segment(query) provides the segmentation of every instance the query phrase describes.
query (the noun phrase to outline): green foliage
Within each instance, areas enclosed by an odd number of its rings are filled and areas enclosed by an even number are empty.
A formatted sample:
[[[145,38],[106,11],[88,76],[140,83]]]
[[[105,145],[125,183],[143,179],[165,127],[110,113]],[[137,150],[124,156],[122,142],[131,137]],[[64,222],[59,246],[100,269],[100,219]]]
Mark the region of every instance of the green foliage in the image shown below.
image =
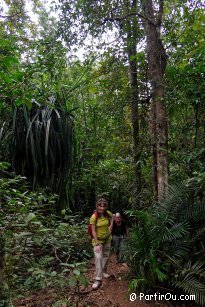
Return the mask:
[[[129,122],[127,119],[130,111],[126,101],[126,84],[127,82],[126,71],[121,62],[114,56],[108,55],[100,61],[97,66],[90,67],[90,75],[88,75],[87,82],[84,86],[77,90],[78,95],[71,98],[71,102],[75,97],[75,104],[78,107],[75,118],[76,154],[75,164],[73,170],[72,191],[73,189],[73,202],[75,205],[75,210],[79,210],[79,205],[82,209],[90,212],[93,208],[93,204],[99,194],[106,193],[113,202],[113,205],[118,211],[121,206],[127,206],[127,199],[128,187],[132,179],[132,158],[130,153],[132,137],[129,132]],[[71,71],[74,78],[79,77],[78,67],[74,66]]]
[[[173,279],[173,285],[181,289],[185,292],[189,294],[193,294],[193,292],[196,296],[196,301],[203,305],[205,300],[204,297],[205,285],[204,287],[205,269],[205,264],[204,260],[200,261],[196,261],[193,265],[190,260],[184,265],[183,269],[179,268],[181,269],[176,270],[174,278],[175,276],[175,282]]]
[[[8,285],[6,278],[5,269],[5,263],[4,259],[5,253],[5,238],[1,228],[0,229],[0,277],[1,275],[0,282],[0,306],[4,307],[12,307],[10,291]]]
[[[1,200],[0,223],[1,231],[3,231],[5,239],[5,249],[6,273],[9,284],[12,289],[19,292],[36,288],[43,288],[53,286],[57,286],[64,287],[68,282],[68,278],[71,273],[72,262],[81,261],[89,258],[91,254],[91,244],[89,244],[89,239],[84,221],[79,224],[71,217],[64,221],[59,217],[55,215],[54,209],[56,196],[47,194],[45,190],[43,193],[29,191],[29,187],[26,181],[23,177],[12,174],[12,178],[0,178],[0,196]],[[78,274],[79,270],[73,270],[73,274],[79,277],[79,283],[85,283],[85,279],[82,273]],[[2,167],[5,168],[5,162]]]
[[[137,226],[132,229],[129,242],[127,254],[127,259],[133,269],[133,272],[136,276],[130,284],[130,290],[137,288],[146,292],[158,286],[161,282],[164,285],[175,286],[181,289],[186,293],[191,294],[196,294],[196,301],[203,305],[205,301],[204,290],[205,276],[204,251],[204,222],[205,218],[204,195],[204,189],[190,181],[188,183],[170,187],[166,199],[159,204],[154,205],[150,210],[144,211],[128,211],[127,213],[137,221]]]
[[[26,221],[25,225],[21,219],[17,221],[18,232],[15,233],[15,237],[8,241],[7,247],[9,251],[12,245],[13,255],[14,255],[11,260],[8,252],[7,260],[15,265],[10,272],[14,277],[13,281],[15,288],[19,285],[20,289],[43,288],[50,286],[65,286],[67,282],[67,276],[70,272],[67,266],[67,262],[71,263],[75,260],[83,260],[91,256],[91,251],[85,225],[71,225],[67,223],[60,223],[56,221],[54,217],[52,223],[49,223],[49,228],[33,215],[30,214],[22,218]],[[13,241],[13,240],[15,240],[15,246]]]
[[[15,149],[13,152],[14,167],[17,173],[21,173],[30,179],[34,187],[49,187],[53,193],[57,193],[63,198],[62,194],[65,189],[66,181],[70,172],[72,165],[73,128],[73,124],[72,117],[65,112],[53,107],[40,107],[34,108],[29,111],[25,106],[14,110],[13,125]]]
[[[69,285],[73,287],[77,287],[79,292],[79,285],[84,285],[82,286],[87,287],[88,285],[88,281],[84,274],[82,273],[86,272],[86,270],[85,263],[77,263],[75,262],[72,264],[67,265],[71,268],[72,268],[72,275],[70,279],[69,280]]]
[[[76,292],[78,296],[78,299],[76,303],[76,306],[78,306],[78,304],[81,298],[80,295],[80,286],[88,287],[88,281],[84,274],[82,273],[86,272],[86,270],[85,263],[78,263],[74,262],[74,263],[68,266],[72,268],[72,275],[69,280],[69,285],[72,287],[74,287]]]
[[[204,87],[204,75],[203,77],[205,56],[204,41],[203,24],[205,16],[201,0],[196,4],[192,3],[184,4],[183,9],[176,8],[176,12],[173,8],[172,13],[175,17],[176,24],[173,24],[173,20],[169,18],[166,22],[171,26],[169,35],[164,38],[166,40],[169,36],[169,46],[167,51],[171,60],[168,64],[167,75],[166,79],[167,101],[168,112],[170,121],[169,132],[169,146],[170,168],[170,178],[172,182],[182,180],[186,178],[193,177],[193,172],[204,172],[204,118],[205,114],[204,101],[205,94]]]
[[[59,5],[62,9],[58,25],[54,18],[50,18],[44,8],[35,1],[40,24],[35,27],[25,14],[25,2],[8,1],[10,18],[0,22],[0,160],[9,159],[11,166],[1,162],[0,196],[0,229],[6,239],[6,271],[10,285],[15,289],[45,288],[53,285],[62,286],[69,281],[75,286],[85,283],[83,273],[75,261],[83,261],[91,256],[85,225],[80,214],[73,214],[68,207],[87,214],[92,210],[97,195],[103,193],[107,195],[114,210],[121,211],[137,200],[141,208],[148,208],[152,198],[151,155],[147,129],[151,95],[145,53],[140,42],[143,28],[141,22],[136,26],[135,14],[131,10],[142,11],[137,7],[133,8],[125,1],[62,1]],[[164,286],[172,284],[188,293],[196,292],[198,302],[203,302],[204,264],[204,192],[205,188],[204,165],[204,120],[205,116],[204,99],[204,69],[205,57],[202,1],[165,1],[165,12],[162,37],[168,56],[168,64],[166,74],[166,105],[168,109],[169,135],[170,182],[174,183],[189,178],[187,187],[176,185],[170,188],[166,200],[147,210],[129,210],[130,218],[136,226],[131,233],[128,260],[132,265],[136,277],[131,284],[133,290],[137,287],[147,291],[159,284]],[[140,195],[132,192],[133,174],[133,161],[128,72],[126,53],[127,49],[125,35],[128,31],[129,21],[134,27],[133,35],[138,35],[140,51],[129,59],[137,64],[140,130],[139,135],[143,153],[139,162],[142,167],[142,191]],[[118,37],[102,56],[105,42],[102,36],[99,45],[101,56],[91,53],[83,63],[73,58],[70,52],[58,37],[64,37],[70,47],[73,42],[84,41],[88,32],[98,38],[105,30],[116,29],[116,25],[106,18],[114,16],[119,18],[131,14],[128,19],[124,18],[119,22]],[[12,174],[13,169],[17,173],[28,177],[30,184],[23,177]],[[31,184],[38,190],[32,193]],[[61,211],[61,218],[55,214]],[[191,189],[196,184],[197,188]]]
[[[0,119],[0,144],[1,154],[0,158],[3,160],[9,157],[11,164],[11,168],[17,173],[27,177],[32,183],[34,189],[41,187],[50,188],[51,191],[58,194],[61,200],[59,209],[69,206],[70,196],[69,186],[71,179],[71,170],[73,166],[73,162],[75,149],[74,130],[74,108],[71,100],[74,92],[82,86],[86,82],[88,67],[83,68],[77,78],[72,79],[69,70],[66,66],[66,59],[65,50],[60,42],[56,43],[52,37],[46,37],[33,44],[32,56],[33,62],[29,61],[21,62],[17,59],[17,46],[12,47],[12,36],[0,41],[5,49],[2,56],[2,63],[3,73],[11,75],[13,84],[2,82],[2,107]],[[17,79],[14,78],[14,74],[18,75]]]
[[[20,61],[21,52],[18,43],[16,36],[11,34],[7,35],[0,37],[0,45],[1,49],[0,60],[0,66],[1,70],[0,74],[1,82],[0,88],[1,92],[0,99],[0,109],[8,108],[7,111],[11,110],[12,102],[16,102],[17,105],[24,104],[30,109],[32,104],[31,98],[32,100],[32,95],[30,89],[26,86],[27,80],[27,75]]]

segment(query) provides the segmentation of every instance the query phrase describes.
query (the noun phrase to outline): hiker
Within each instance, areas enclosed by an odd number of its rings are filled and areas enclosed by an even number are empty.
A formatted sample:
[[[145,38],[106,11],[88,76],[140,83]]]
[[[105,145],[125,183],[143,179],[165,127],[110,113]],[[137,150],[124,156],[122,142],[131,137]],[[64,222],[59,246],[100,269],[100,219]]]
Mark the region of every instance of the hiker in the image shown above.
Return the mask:
[[[92,286],[92,289],[95,290],[101,285],[103,277],[108,279],[110,276],[106,271],[107,264],[110,253],[111,245],[111,241],[112,237],[111,236],[113,220],[112,219],[112,213],[106,209],[108,204],[104,198],[100,198],[96,203],[96,210],[93,214],[90,219],[90,223],[92,228],[92,235],[93,237],[92,242],[94,249],[95,260],[96,276],[95,281]]]
[[[128,236],[128,227],[125,221],[122,220],[120,213],[116,213],[115,216],[112,229],[112,240],[114,252],[116,253],[117,258],[117,262],[119,262],[121,261],[121,257],[120,253],[122,252],[123,248],[122,248],[125,241]]]

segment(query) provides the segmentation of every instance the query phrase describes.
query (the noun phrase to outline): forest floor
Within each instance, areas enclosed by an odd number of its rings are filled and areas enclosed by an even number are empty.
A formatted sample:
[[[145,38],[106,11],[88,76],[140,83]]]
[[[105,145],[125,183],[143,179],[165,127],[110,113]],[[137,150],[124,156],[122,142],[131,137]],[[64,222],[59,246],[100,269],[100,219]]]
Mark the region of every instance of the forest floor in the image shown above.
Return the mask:
[[[163,307],[174,306],[168,303],[164,304],[157,302],[143,301],[138,298],[134,301],[130,301],[128,293],[128,284],[127,277],[129,273],[129,267],[124,263],[116,263],[116,259],[114,254],[112,254],[109,261],[108,268],[108,273],[111,274],[110,278],[104,279],[102,285],[97,290],[93,291],[91,287],[95,276],[95,268],[93,258],[89,263],[87,272],[85,274],[89,281],[89,286],[85,289],[81,289],[80,301],[75,291],[74,293],[69,287],[61,289],[53,288],[35,291],[31,293],[25,298],[15,300],[14,307],[90,307],[94,306],[101,307],[135,307]]]

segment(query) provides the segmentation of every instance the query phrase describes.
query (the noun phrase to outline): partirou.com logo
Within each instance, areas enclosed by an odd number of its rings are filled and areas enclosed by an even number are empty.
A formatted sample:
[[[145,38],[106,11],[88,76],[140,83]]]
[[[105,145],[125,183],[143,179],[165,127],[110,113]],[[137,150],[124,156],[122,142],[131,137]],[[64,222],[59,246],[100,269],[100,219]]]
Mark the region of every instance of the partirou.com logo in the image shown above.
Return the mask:
[[[130,296],[130,301],[141,300],[150,300],[148,301],[155,300],[159,301],[163,300],[167,300],[167,301],[171,300],[178,301],[184,301],[195,300],[195,295],[178,295],[170,293],[162,294],[158,293],[150,294],[139,293],[138,295],[135,293],[131,293]]]

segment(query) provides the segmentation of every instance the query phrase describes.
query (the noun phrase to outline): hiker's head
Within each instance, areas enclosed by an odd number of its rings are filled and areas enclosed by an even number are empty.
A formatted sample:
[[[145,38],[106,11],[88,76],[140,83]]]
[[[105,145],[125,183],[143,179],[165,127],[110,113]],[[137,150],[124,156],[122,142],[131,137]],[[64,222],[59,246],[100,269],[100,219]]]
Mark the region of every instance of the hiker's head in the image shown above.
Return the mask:
[[[107,210],[108,202],[105,200],[107,199],[101,198],[96,202],[96,208],[99,213],[102,214]]]
[[[115,216],[115,218],[116,222],[120,222],[121,221],[121,217],[120,213],[116,213]]]

